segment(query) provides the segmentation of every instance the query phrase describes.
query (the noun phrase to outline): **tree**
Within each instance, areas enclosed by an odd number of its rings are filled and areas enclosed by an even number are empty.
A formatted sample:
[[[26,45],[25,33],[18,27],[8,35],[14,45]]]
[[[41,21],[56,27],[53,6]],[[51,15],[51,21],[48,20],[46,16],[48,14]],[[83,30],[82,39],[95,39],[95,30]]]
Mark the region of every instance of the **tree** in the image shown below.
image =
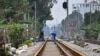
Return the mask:
[[[1,6],[0,7],[0,13],[1,11],[0,16],[1,14],[0,18],[2,18],[6,19],[6,21],[5,19],[6,23],[13,22],[18,22],[19,20],[23,20],[23,16],[22,15],[27,11],[29,11],[27,9],[29,8],[28,3],[26,0],[8,0],[10,1],[6,0],[0,0],[0,5],[3,5]]]
[[[76,11],[71,12],[73,13],[69,15],[66,19],[62,21],[62,27],[66,29],[63,29],[67,31],[70,29],[75,32],[77,32],[77,29],[80,29],[82,27],[83,23],[83,18],[81,14],[80,12],[79,14],[79,12],[75,10]],[[78,26],[80,27],[77,27]],[[71,29],[72,28],[74,29]],[[72,35],[73,35],[73,34],[72,33]]]
[[[34,5],[35,0],[8,0],[10,1],[6,0],[0,0],[0,5],[3,5],[1,6],[0,7],[0,20],[1,18],[0,23],[3,24],[8,24],[13,22],[26,24],[31,21],[27,21],[30,20],[35,23],[34,20],[35,22],[34,18],[34,14],[35,10],[34,11],[35,3]],[[37,4],[37,24],[43,26],[39,28],[37,26],[38,29],[42,29],[44,24],[44,21],[48,20],[52,20],[53,19],[51,15],[50,16],[51,11],[50,13],[50,8],[54,7],[53,6],[53,2],[54,3],[58,2],[55,0],[45,0],[47,1],[43,0],[36,0]]]
[[[35,23],[34,20],[35,22],[34,17],[34,5],[35,7],[34,2],[36,1],[37,3],[37,19],[36,17],[37,21],[36,24],[37,22],[37,32],[38,32],[42,29],[44,24],[46,24],[43,22],[47,20],[51,20],[53,19],[51,15],[50,16],[51,11],[50,13],[50,8],[52,8],[54,2],[55,4],[56,2],[56,0],[4,0],[0,0],[0,26],[5,28],[9,25],[10,25],[9,29],[7,29],[7,33],[8,32],[10,33],[8,34],[10,38],[11,42],[12,45],[17,48],[20,43],[18,42],[22,42],[23,38],[22,36],[22,32],[25,31],[23,24],[27,24],[29,25],[29,29],[31,32],[31,30],[30,29],[33,29],[33,27],[34,26],[30,27],[30,26],[34,24],[31,23]],[[33,33],[30,34],[34,35],[33,34]],[[5,25],[6,27],[4,27]],[[32,30],[32,32],[34,31]]]
[[[36,4],[36,11],[37,13],[36,14],[37,14],[37,18],[36,19],[37,21],[36,22],[37,22],[37,25],[39,25],[40,27],[37,27],[37,32],[39,32],[42,29],[45,23],[44,23],[46,20],[52,20],[53,18],[52,15],[50,15],[51,14],[50,8],[52,8],[54,3],[58,2],[56,0],[35,0],[33,1],[33,0],[28,0],[31,7],[31,8],[29,13],[31,18],[33,18],[33,22],[36,23],[34,22],[35,21],[35,18],[34,18],[35,17],[34,14],[35,14],[35,1],[36,1],[37,4]],[[34,16],[34,17],[33,16]]]
[[[95,39],[97,39],[100,29],[100,18],[99,20],[100,16],[100,11],[95,11],[93,14],[92,12],[90,16],[90,12],[86,13],[85,16],[85,20],[84,18],[85,24],[85,25],[83,29],[84,30],[86,31],[85,36],[86,34],[86,38],[91,39],[91,37]],[[90,18],[91,15],[91,20]]]

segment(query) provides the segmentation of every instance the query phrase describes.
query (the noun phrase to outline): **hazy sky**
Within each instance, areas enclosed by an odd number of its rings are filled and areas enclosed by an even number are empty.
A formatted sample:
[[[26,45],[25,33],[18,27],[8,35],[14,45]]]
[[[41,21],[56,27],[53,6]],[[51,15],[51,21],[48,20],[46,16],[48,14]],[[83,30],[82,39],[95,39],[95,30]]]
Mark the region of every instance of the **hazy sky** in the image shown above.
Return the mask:
[[[61,23],[62,19],[66,19],[65,18],[67,14],[65,13],[67,13],[65,9],[62,8],[62,3],[67,0],[57,0],[58,2],[59,3],[55,4],[51,10],[51,15],[53,16],[54,20],[48,21],[45,23],[50,27],[56,25],[60,23]],[[72,8],[72,4],[79,3],[83,3],[85,1],[83,0],[69,0],[69,13],[70,15],[73,9]]]

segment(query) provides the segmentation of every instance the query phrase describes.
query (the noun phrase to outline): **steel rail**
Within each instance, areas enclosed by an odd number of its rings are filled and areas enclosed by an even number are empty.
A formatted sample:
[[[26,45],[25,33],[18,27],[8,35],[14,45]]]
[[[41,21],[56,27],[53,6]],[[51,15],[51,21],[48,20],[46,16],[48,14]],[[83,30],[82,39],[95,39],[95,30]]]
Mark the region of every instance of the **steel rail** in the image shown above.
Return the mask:
[[[66,56],[87,56],[85,54],[75,49],[70,46],[65,44],[60,41],[56,40],[57,41],[54,41],[58,48],[61,53],[61,55]],[[43,46],[40,46],[38,50],[37,50],[35,54],[32,55],[35,56],[41,56],[41,55],[45,48],[47,41],[46,41],[41,45]]]
[[[63,48],[64,49],[64,51],[67,56],[87,56],[83,53],[77,50],[75,48],[72,48],[71,46],[68,45],[61,42],[62,42],[57,40],[57,41],[59,45],[62,46],[61,48]],[[66,49],[66,52],[65,52]],[[67,53],[66,53],[67,52]]]
[[[40,56],[42,53],[43,49],[44,49],[47,42],[46,40],[39,48],[36,52],[36,53],[32,55],[34,56]]]

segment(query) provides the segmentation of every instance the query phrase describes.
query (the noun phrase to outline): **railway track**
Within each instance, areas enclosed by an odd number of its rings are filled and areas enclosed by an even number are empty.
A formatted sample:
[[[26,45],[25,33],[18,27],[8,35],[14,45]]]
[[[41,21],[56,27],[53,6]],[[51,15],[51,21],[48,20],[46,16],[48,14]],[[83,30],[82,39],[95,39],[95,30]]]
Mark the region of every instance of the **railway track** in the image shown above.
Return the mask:
[[[36,52],[37,53],[35,53],[31,56],[86,56],[86,55],[82,53],[77,50],[70,47],[71,46],[66,45],[60,41],[56,40],[57,41],[45,41]]]

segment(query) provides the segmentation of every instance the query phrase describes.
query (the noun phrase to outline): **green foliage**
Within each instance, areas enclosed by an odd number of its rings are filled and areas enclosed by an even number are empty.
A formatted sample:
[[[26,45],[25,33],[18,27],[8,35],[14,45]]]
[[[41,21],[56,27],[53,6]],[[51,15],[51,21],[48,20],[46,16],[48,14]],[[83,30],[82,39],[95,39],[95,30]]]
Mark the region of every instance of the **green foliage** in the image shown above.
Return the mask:
[[[9,23],[10,21],[17,22],[20,20],[23,20],[23,15],[24,13],[30,11],[27,9],[31,8],[29,6],[29,2],[28,4],[27,0],[0,0],[0,5],[3,5],[1,6],[0,7],[0,17],[5,18],[6,19],[6,23]]]
[[[85,21],[84,19],[85,25],[91,24],[90,23],[90,13],[87,13],[83,16],[85,16]]]
[[[17,45],[20,47],[26,45],[22,43],[22,44]]]
[[[5,47],[5,56],[14,56],[9,53],[10,50],[11,49],[7,47],[6,49]]]
[[[91,37],[94,37],[94,39],[97,39],[98,35],[100,33],[100,19],[99,19],[100,18],[100,11],[95,11],[94,13],[91,13],[89,12],[85,14],[85,19],[84,19],[84,22],[85,22],[85,27],[82,29],[85,30],[87,32],[85,33],[86,38],[90,39]],[[90,17],[91,16],[91,17]],[[91,18],[91,19],[90,19]]]
[[[84,19],[85,25],[89,25],[91,23],[100,23],[100,18],[99,20],[100,16],[100,11],[94,11],[96,12],[92,13],[89,12],[84,15],[86,17]],[[90,16],[91,16],[91,17],[90,18]]]
[[[27,44],[28,45],[30,43],[32,43],[32,40],[27,40],[23,42],[23,44]]]
[[[0,17],[0,24],[7,24],[6,21],[8,20],[4,19],[6,18]]]
[[[0,0],[0,18],[3,18],[3,20],[0,20],[0,23],[3,24],[8,24],[13,22],[20,23],[33,24],[29,22],[27,22],[29,18],[30,19],[31,19],[32,22],[36,21],[34,19],[34,15],[35,9],[34,11],[35,5],[35,0]],[[37,9],[36,7],[37,11],[37,19],[36,17],[37,21],[37,26],[38,24],[37,29],[38,32],[40,28],[41,30],[44,24],[44,21],[48,20],[52,20],[54,18],[49,14],[51,14],[50,9],[51,8],[52,8],[54,3],[58,3],[57,2],[56,0],[36,0],[37,4],[36,3]],[[26,13],[26,21],[24,20],[24,16]],[[29,13],[29,17],[28,15]],[[38,27],[39,26],[41,27]]]
[[[24,38],[23,38],[22,34],[24,30],[23,25],[19,24],[12,24],[8,26],[8,34],[10,38],[10,40],[12,44],[12,46],[16,47],[17,49],[18,47],[18,45],[21,44]]]
[[[27,39],[25,39],[25,41],[24,39],[22,43],[18,45],[19,47],[24,45],[28,45],[33,42],[31,41],[33,40]]]
[[[82,27],[83,23],[83,19],[82,14],[75,10],[76,11],[71,12],[73,13],[67,16],[69,17],[65,17],[67,18],[61,22],[63,23],[60,24],[62,24],[62,28],[63,32],[67,29],[65,28],[68,28],[68,26],[73,25],[74,28],[78,29],[77,25],[79,25],[79,29],[80,28]],[[80,24],[78,23],[78,19],[80,23],[81,22]]]
[[[37,23],[35,24],[37,24],[36,28],[38,28],[36,30],[38,34],[39,32],[43,27],[43,25],[44,25],[46,20],[52,20],[53,18],[51,14],[50,8],[52,8],[55,2],[56,3],[58,2],[55,0],[32,0],[28,0],[31,7],[30,12],[29,13],[31,18],[33,18],[33,24]],[[35,21],[35,17],[34,19],[33,16],[36,17],[34,16],[35,12],[35,1],[36,1],[36,13],[37,17],[36,20],[38,21],[34,22]]]
[[[100,31],[100,24],[93,23],[95,24],[91,24],[89,25],[84,27],[83,30],[87,31],[86,32],[85,34],[86,38],[91,39],[89,38],[94,37],[94,39],[97,39],[98,35],[98,34]]]
[[[37,11],[37,18],[41,21],[42,18],[42,22],[44,20],[52,20],[53,19],[51,15],[49,14],[51,14],[50,9],[51,8],[52,8],[54,2],[55,4],[56,0],[36,0],[37,5],[36,3],[37,9],[36,7]],[[33,9],[34,7],[34,9],[31,10],[32,13],[33,11],[33,13],[30,14],[33,15],[34,15],[35,8],[34,0],[33,2],[33,0],[29,0],[30,4],[32,7]]]
[[[12,46],[16,47],[16,48],[23,42],[25,38],[23,38],[22,34],[24,30],[24,26],[22,25],[23,23],[26,24],[24,23],[28,24],[32,24],[32,22],[36,23],[33,21],[35,21],[33,17],[35,16],[33,16],[35,11],[35,10],[30,7],[34,7],[35,6],[34,3],[35,0],[0,0],[0,28],[5,28],[8,35],[9,35]],[[54,3],[58,3],[57,2],[56,0],[36,0],[37,4],[37,19],[36,17],[37,21],[36,24],[37,22],[37,31],[39,31],[43,28],[44,22],[44,21],[48,20],[52,20],[53,19],[51,15],[50,16],[51,11],[50,13],[50,8],[52,8]],[[24,17],[25,14],[27,14],[26,17],[27,20],[25,22]],[[25,42],[26,44],[31,42],[32,41],[27,41]],[[28,19],[28,14],[30,14],[29,17]],[[20,23],[22,24],[19,24]],[[32,28],[33,30],[33,27]]]

